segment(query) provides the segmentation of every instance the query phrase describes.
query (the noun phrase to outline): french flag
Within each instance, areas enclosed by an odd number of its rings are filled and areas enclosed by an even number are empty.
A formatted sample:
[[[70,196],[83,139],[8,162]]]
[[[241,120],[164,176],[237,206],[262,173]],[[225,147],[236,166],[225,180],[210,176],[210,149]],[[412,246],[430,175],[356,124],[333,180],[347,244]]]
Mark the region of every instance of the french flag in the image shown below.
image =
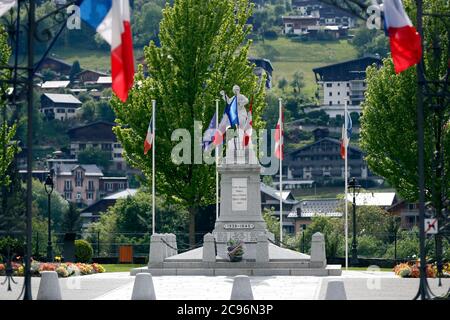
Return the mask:
[[[81,18],[98,32],[106,42],[107,41],[111,46],[112,89],[119,99],[124,102],[127,100],[129,91],[133,84],[135,71],[134,66],[133,46],[130,19],[130,9],[129,0],[84,0],[80,6]]]
[[[391,53],[394,64],[395,71],[397,74],[419,63],[422,57],[422,49],[421,38],[405,11],[401,0],[385,0],[383,5],[385,28],[390,40]]]

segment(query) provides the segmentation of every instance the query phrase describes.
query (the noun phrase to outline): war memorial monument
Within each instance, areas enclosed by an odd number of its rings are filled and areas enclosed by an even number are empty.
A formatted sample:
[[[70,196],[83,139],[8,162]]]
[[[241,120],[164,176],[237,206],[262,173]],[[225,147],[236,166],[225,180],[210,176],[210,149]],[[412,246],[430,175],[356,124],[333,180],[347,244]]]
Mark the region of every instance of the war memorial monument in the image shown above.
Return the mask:
[[[228,140],[226,156],[219,163],[217,168],[220,175],[220,215],[212,232],[204,235],[203,246],[180,254],[177,253],[176,235],[172,234],[152,234],[150,244],[149,263],[147,267],[132,269],[131,276],[141,272],[148,272],[155,276],[170,275],[183,275],[230,276],[240,275],[257,276],[291,275],[306,276],[341,276],[341,265],[327,265],[325,250],[325,240],[323,235],[319,233],[313,235],[311,243],[311,255],[309,255],[277,246],[274,242],[274,235],[268,231],[261,210],[261,202],[260,183],[261,167],[256,157],[252,144],[247,148],[241,148],[234,141]],[[238,112],[240,119],[248,117],[245,106],[248,102],[247,98],[241,94],[238,86],[234,86],[233,91],[236,95],[230,99],[222,92],[225,101],[229,104],[235,97],[238,105]],[[234,261],[230,256],[230,243],[234,243],[243,254]]]

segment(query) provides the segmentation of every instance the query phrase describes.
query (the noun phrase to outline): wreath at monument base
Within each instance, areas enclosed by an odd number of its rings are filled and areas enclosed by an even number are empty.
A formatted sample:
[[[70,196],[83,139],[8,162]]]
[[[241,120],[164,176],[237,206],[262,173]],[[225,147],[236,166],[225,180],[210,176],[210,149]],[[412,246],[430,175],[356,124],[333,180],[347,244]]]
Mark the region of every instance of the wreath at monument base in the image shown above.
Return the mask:
[[[243,253],[244,255],[244,250],[243,246],[244,242],[232,239],[228,241],[227,245],[228,255],[231,263],[232,262],[237,262],[242,261]]]

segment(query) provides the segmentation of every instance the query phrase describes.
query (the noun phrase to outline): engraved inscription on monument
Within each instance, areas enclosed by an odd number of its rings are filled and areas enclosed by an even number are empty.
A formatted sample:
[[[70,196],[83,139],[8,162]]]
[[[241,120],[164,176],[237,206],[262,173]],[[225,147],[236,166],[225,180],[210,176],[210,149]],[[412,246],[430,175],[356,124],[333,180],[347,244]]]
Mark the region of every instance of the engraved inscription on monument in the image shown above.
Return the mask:
[[[232,178],[232,211],[246,211],[247,209],[247,178]]]
[[[223,225],[224,229],[253,229],[255,227],[254,224],[248,223],[228,223]]]

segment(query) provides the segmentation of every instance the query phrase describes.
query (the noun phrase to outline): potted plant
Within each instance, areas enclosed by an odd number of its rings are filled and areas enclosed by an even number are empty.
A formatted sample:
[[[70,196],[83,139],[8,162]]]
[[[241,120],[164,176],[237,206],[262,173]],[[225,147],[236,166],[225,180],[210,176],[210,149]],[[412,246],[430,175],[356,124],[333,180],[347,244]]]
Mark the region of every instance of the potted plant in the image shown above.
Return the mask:
[[[227,246],[228,251],[228,255],[229,257],[231,262],[237,262],[241,261],[244,253],[243,243],[244,242],[232,239],[227,242],[228,248]]]

